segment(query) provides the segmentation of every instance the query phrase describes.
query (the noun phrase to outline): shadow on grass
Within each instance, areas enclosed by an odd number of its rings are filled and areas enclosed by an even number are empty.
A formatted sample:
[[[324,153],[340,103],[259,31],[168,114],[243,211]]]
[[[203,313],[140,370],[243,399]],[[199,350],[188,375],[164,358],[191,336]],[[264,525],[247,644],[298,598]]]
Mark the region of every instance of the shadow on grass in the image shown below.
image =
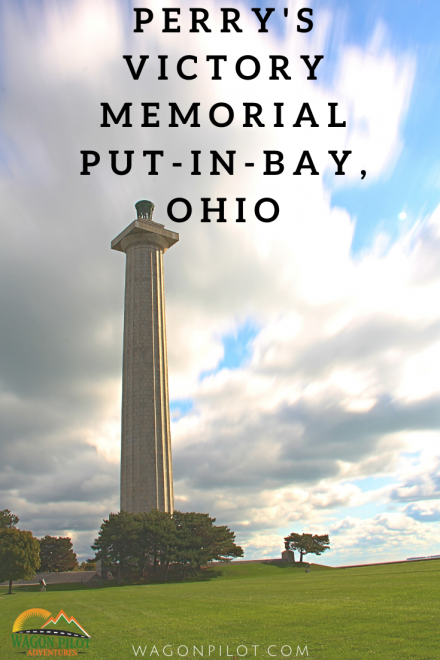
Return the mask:
[[[197,582],[201,582],[210,581],[213,579],[218,578],[223,576],[223,571],[212,568],[205,568],[198,571],[193,571],[188,574],[185,581]],[[182,578],[178,579],[177,580],[177,576],[175,581],[182,581]]]
[[[223,576],[223,572],[214,568],[188,569],[186,579],[183,581],[183,567],[171,567],[165,582],[165,569],[159,566],[156,571],[149,570],[144,577],[140,577],[134,573],[128,575],[125,574],[121,586],[131,586],[160,585],[195,582],[207,582]],[[118,587],[118,582],[116,578],[108,581],[102,580],[102,587],[98,587],[96,584],[80,583],[60,583],[52,584],[48,583],[46,587],[46,592],[52,592],[75,591],[83,590],[90,591],[99,591],[105,589]],[[20,585],[14,586],[14,593],[33,592],[33,593],[40,592],[40,585],[37,584],[22,586]]]
[[[183,567],[170,567],[166,581],[165,579],[165,571],[162,567],[158,567],[156,571],[149,570],[143,578],[135,575],[127,576],[125,575],[121,586],[150,585],[155,584],[159,585],[180,583],[199,582],[207,582],[223,576],[223,571],[212,568],[192,569],[188,569],[185,580],[183,580]],[[112,582],[104,585],[104,587],[117,586],[117,580],[113,580]]]
[[[64,584],[48,584],[46,588],[46,592],[63,591],[86,590],[90,591],[93,589],[84,583],[66,583]],[[40,592],[40,584],[34,584],[23,587],[19,585],[13,587],[13,591],[15,594],[31,592],[33,593]]]
[[[277,563],[269,564],[283,570],[305,571],[307,568],[311,572],[317,570],[332,569],[333,567],[323,565],[303,562],[304,563],[298,562],[294,562],[290,563],[284,562],[282,563],[281,562]]]
[[[276,562],[278,563],[261,562],[261,564],[254,565],[224,564],[226,570],[217,566],[211,566],[200,569],[188,569],[186,579],[183,581],[183,566],[170,566],[166,580],[165,581],[166,570],[164,566],[157,565],[155,572],[151,567],[146,572],[142,578],[136,571],[125,570],[121,586],[134,586],[161,585],[200,582],[209,582],[218,578],[245,577],[259,577],[260,569],[256,570],[258,566],[275,568],[295,574],[303,573],[308,568],[309,572],[325,570],[333,570],[333,567],[317,564],[299,563],[301,562],[289,563]],[[118,587],[118,579],[102,580],[102,587],[94,583],[81,583],[47,584],[47,592],[80,591],[78,590],[93,591]],[[30,592],[36,593],[40,591],[40,584],[13,586],[14,594]],[[8,595],[6,592],[0,593],[1,597]],[[229,569],[245,569],[235,571]]]

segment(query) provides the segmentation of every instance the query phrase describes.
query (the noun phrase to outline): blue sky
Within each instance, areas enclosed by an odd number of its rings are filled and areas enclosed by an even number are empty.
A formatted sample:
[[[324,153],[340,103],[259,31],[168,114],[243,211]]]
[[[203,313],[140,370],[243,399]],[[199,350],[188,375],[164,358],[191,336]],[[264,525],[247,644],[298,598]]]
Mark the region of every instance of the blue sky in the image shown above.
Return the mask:
[[[352,249],[354,254],[371,245],[378,231],[385,231],[393,240],[419,218],[432,213],[437,206],[440,187],[440,133],[438,129],[438,109],[440,102],[440,88],[432,83],[440,77],[440,47],[437,27],[440,16],[440,8],[436,0],[396,2],[392,0],[369,2],[315,0],[303,6],[313,7],[315,21],[322,11],[330,11],[334,21],[342,24],[336,32],[330,35],[325,50],[325,66],[321,73],[324,81],[332,79],[340,55],[341,37],[344,41],[366,48],[377,25],[382,25],[386,31],[386,41],[395,52],[409,53],[416,59],[417,73],[409,107],[402,125],[403,148],[395,168],[379,181],[359,183],[332,191],[332,205],[345,207],[357,220]],[[279,23],[280,34],[284,31],[286,23],[280,18]],[[404,220],[398,218],[403,211],[408,217]],[[275,3],[276,8],[283,7],[285,3]]]
[[[355,43],[365,44],[374,21],[381,20],[389,32],[390,41],[397,50],[408,51],[416,57],[417,71],[413,92],[402,132],[404,143],[403,149],[395,168],[386,181],[374,183],[365,190],[358,188],[336,192],[332,197],[332,202],[343,206],[356,216],[357,223],[353,246],[354,253],[369,245],[378,230],[384,231],[394,238],[420,217],[432,213],[438,203],[439,191],[439,161],[440,135],[437,129],[437,110],[440,100],[440,91],[431,81],[438,79],[440,71],[440,48],[435,27],[439,18],[439,6],[436,2],[414,3],[377,2],[373,3],[345,3],[347,13],[347,30]],[[407,215],[407,219],[403,221],[398,217],[403,210]],[[337,3],[340,10],[343,3]]]
[[[439,78],[440,70],[440,46],[436,28],[439,18],[440,8],[437,2],[394,2],[389,0],[384,2],[361,3],[349,2],[316,2],[316,11],[324,7],[343,14],[346,22],[345,34],[354,43],[365,47],[377,22],[382,22],[387,32],[387,42],[398,52],[408,52],[416,58],[417,72],[408,111],[402,126],[403,149],[395,168],[385,179],[364,187],[360,186],[333,192],[332,203],[344,207],[358,219],[353,244],[353,253],[360,251],[366,246],[370,247],[378,230],[384,231],[393,238],[398,236],[420,217],[432,213],[437,205],[440,187],[438,154],[440,146],[437,111],[440,101],[440,89],[431,82]],[[326,56],[331,58],[337,55],[338,44],[331,40]],[[403,221],[398,217],[401,212],[407,213],[407,219]]]

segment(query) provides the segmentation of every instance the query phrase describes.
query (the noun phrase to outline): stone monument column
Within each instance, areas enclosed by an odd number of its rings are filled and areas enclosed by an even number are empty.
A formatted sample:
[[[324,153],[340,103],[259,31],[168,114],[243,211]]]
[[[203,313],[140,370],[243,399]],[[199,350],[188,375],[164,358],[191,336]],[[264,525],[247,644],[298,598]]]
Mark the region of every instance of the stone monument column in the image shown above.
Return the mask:
[[[120,509],[132,513],[147,512],[154,508],[172,513],[174,508],[169,405],[167,353],[163,264],[163,253],[179,240],[179,235],[152,220],[154,204],[144,199],[136,204],[137,219],[112,241],[111,248],[126,253],[126,270],[123,361],[121,450],[121,482]]]

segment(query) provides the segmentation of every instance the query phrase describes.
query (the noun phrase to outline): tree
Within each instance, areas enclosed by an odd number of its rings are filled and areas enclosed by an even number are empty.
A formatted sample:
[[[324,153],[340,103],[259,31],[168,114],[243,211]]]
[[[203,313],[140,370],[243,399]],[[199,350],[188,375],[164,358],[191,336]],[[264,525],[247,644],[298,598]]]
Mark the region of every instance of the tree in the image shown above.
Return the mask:
[[[243,549],[239,546],[235,544],[235,533],[230,530],[227,526],[215,526],[213,525],[211,529],[211,536],[209,549],[210,551],[210,558],[206,561],[211,561],[215,560],[223,562],[228,560],[233,557],[242,557],[244,554]]]
[[[8,593],[12,594],[12,582],[21,579],[29,579],[33,578],[40,565],[40,545],[38,539],[34,538],[30,531],[22,531],[12,526],[0,528],[0,582],[9,581],[9,589]]]
[[[314,544],[314,548],[312,552],[317,555],[320,555],[327,550],[330,549],[330,542],[329,537],[326,533],[326,535],[314,535],[313,538]]]
[[[171,555],[170,550],[175,542],[176,532],[176,528],[175,523],[170,513],[152,509],[151,512],[135,514],[135,518],[141,525],[135,545],[135,556],[142,576],[146,566],[152,562],[154,573],[158,562],[166,565],[166,569],[165,582],[167,578]]]
[[[286,550],[297,551],[300,553],[300,562],[303,562],[303,555],[310,554],[320,555],[325,551],[330,548],[330,543],[328,535],[314,535],[306,533],[300,534],[294,532],[284,538]]]
[[[186,513],[175,511],[173,516],[176,526],[176,543],[173,549],[173,559],[184,566],[183,579],[185,579],[188,568],[200,567],[210,561],[214,560],[225,561],[229,558],[243,556],[243,549],[234,543],[235,534],[225,526],[214,526],[215,519],[206,514],[192,512]]]
[[[118,585],[122,584],[122,571],[136,555],[136,542],[142,527],[141,523],[135,518],[135,515],[121,510],[118,514],[110,513],[108,520],[104,520],[100,528],[99,534],[91,548],[95,551],[96,559],[115,564],[118,572]]]
[[[41,572],[58,572],[74,570],[77,565],[77,555],[73,552],[72,543],[70,537],[54,537],[47,535],[40,540]]]
[[[19,519],[16,515],[11,513],[8,509],[0,511],[0,530],[7,528],[15,527],[19,520]]]
[[[135,514],[122,511],[117,514],[110,514],[109,519],[103,521],[97,538],[91,547],[95,551],[96,559],[115,564],[118,571],[118,584],[121,584],[123,568],[130,565],[137,566],[142,576],[146,566],[152,564],[154,572],[158,563],[166,566],[165,582],[167,578],[170,563],[180,563],[184,568],[183,579],[185,579],[188,568],[200,567],[208,561],[215,559],[225,561],[231,557],[243,556],[243,549],[236,545],[234,533],[225,526],[214,526],[215,520],[207,514],[174,512],[172,516],[168,513],[154,509],[149,512]]]

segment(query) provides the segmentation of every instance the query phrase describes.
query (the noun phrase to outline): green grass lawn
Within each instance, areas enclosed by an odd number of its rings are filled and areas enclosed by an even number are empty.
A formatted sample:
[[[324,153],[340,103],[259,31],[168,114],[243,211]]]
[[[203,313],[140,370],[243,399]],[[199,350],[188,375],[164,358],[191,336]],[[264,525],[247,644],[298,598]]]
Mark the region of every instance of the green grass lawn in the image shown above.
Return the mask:
[[[81,585],[49,586],[47,593],[21,591],[10,597],[0,590],[0,660],[23,657],[12,647],[11,630],[15,619],[22,611],[39,606],[55,614],[61,609],[78,620],[91,636],[90,649],[83,658],[122,660],[135,657],[132,647],[147,647],[144,658],[166,658],[162,651],[164,645],[172,645],[164,651],[179,659],[177,648],[182,644],[189,648],[187,658],[201,657],[192,647],[203,648],[204,658],[221,658],[232,657],[248,649],[247,657],[269,658],[268,646],[275,645],[270,651],[280,660],[282,645],[287,658],[291,646],[293,657],[307,645],[308,657],[325,660],[347,660],[370,658],[389,660],[438,660],[440,656],[439,626],[440,612],[440,560],[338,570],[314,565],[307,575],[302,568],[260,564],[214,567],[211,580],[118,587],[114,585],[101,589],[92,589]],[[216,647],[209,656],[208,644]]]

